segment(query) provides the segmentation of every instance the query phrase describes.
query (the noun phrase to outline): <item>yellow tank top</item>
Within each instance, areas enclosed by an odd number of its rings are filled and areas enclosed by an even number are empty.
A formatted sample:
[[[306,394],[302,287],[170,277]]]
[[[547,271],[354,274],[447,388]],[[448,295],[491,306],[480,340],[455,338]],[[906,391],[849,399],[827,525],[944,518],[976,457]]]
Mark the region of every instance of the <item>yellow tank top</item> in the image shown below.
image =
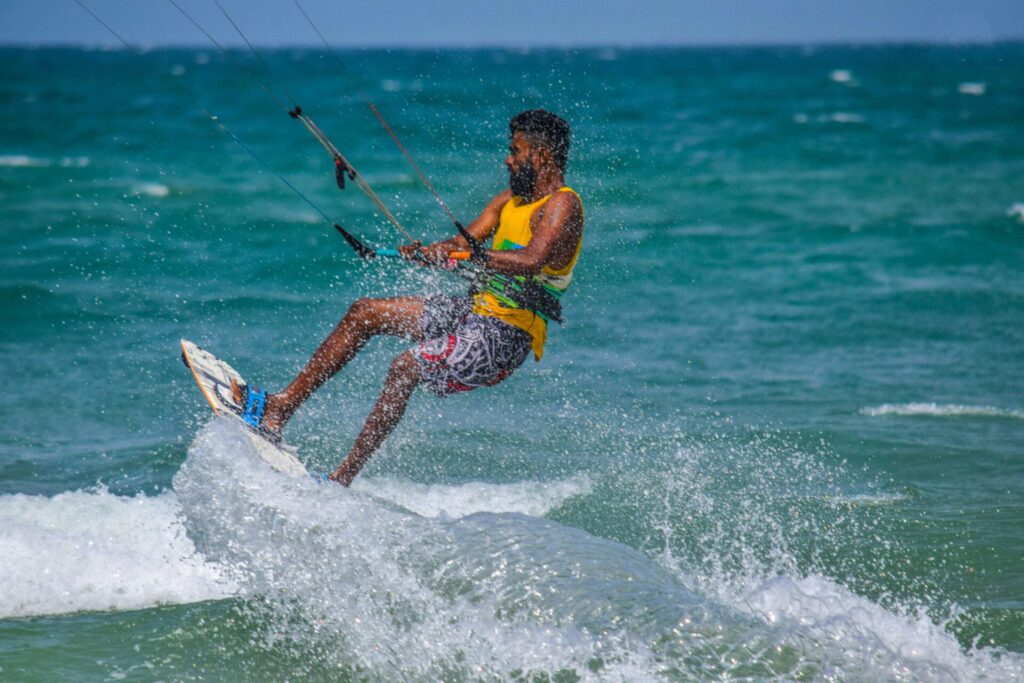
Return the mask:
[[[496,251],[524,248],[532,238],[531,220],[535,212],[545,205],[552,195],[548,195],[528,204],[522,197],[513,197],[502,207],[498,227],[494,235],[491,248]],[[473,313],[496,318],[525,331],[531,335],[534,357],[539,361],[543,354],[547,324],[543,317],[528,309],[506,307],[490,292],[484,291],[475,295]],[[572,279],[572,272],[578,260],[582,246],[582,234],[569,262],[564,268],[556,269],[546,266],[533,279],[554,294],[560,295],[567,289]],[[557,192],[571,192],[579,199],[579,194],[569,187],[562,187]]]

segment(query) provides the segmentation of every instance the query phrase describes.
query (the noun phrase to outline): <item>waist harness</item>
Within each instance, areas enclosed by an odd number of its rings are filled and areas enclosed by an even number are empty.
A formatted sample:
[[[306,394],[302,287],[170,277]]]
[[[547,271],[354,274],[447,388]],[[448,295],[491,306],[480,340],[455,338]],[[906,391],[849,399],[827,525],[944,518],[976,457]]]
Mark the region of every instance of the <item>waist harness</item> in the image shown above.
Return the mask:
[[[547,287],[543,284],[525,276],[511,276],[495,273],[490,273],[479,290],[491,293],[504,307],[531,310],[546,321],[554,321],[560,324],[563,322],[561,305],[559,298],[562,292],[556,289]]]

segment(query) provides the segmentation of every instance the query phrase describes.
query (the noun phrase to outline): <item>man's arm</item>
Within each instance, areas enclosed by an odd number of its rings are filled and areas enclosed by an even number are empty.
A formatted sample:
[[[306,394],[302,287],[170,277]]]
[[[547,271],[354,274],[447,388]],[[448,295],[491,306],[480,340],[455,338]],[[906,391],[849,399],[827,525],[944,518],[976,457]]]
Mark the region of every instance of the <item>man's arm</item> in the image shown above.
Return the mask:
[[[501,209],[512,196],[510,190],[506,190],[492,199],[477,218],[472,221],[466,228],[467,232],[477,240],[481,242],[492,236],[499,223]],[[447,260],[450,252],[457,251],[463,251],[469,248],[469,243],[458,233],[454,237],[423,247],[416,245],[405,245],[400,248],[401,253],[407,258],[411,258],[413,254],[418,251],[427,261],[441,263]]]
[[[558,192],[553,194],[544,207],[542,216],[532,228],[532,239],[523,249],[498,251],[489,249],[485,250],[487,257],[487,268],[496,272],[513,275],[535,275],[547,264],[557,268],[569,264],[582,233],[582,207],[577,197],[571,192]]]

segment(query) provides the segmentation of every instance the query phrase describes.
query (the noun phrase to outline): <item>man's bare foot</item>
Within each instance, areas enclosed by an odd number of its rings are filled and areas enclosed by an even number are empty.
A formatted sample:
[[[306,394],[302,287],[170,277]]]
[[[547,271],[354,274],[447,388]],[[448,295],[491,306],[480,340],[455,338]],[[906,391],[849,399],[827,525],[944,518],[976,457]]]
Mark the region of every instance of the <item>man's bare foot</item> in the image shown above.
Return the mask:
[[[267,393],[263,415],[261,421],[261,425],[264,430],[280,435],[284,421],[281,416],[280,407],[276,395],[269,393]],[[239,385],[233,378],[231,381],[231,388],[232,396],[235,402],[244,409],[246,405],[246,392],[243,385]]]

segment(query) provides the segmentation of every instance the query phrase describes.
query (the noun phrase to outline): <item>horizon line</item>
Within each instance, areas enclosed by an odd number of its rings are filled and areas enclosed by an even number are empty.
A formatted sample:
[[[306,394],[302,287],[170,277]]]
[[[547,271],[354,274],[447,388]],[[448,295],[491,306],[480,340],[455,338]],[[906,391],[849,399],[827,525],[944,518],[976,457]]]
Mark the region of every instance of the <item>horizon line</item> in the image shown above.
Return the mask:
[[[491,43],[464,44],[444,43],[369,43],[364,45],[330,46],[332,50],[345,52],[370,50],[409,51],[434,50],[459,51],[492,50],[519,51],[542,50],[628,50],[748,48],[884,47],[913,46],[990,46],[1024,43],[1024,35],[984,39],[890,39],[884,38],[822,39],[803,41],[790,40],[747,42],[715,41],[682,43],[531,43],[527,44]],[[113,41],[105,42],[4,42],[0,41],[0,49],[42,50],[47,49],[77,49],[91,51],[105,51],[214,50],[209,44],[200,41],[162,44],[134,44],[128,47]],[[303,43],[255,44],[257,48],[268,50],[301,50],[328,51],[321,43]],[[224,46],[226,50],[248,52],[249,48],[243,43],[229,43]]]

